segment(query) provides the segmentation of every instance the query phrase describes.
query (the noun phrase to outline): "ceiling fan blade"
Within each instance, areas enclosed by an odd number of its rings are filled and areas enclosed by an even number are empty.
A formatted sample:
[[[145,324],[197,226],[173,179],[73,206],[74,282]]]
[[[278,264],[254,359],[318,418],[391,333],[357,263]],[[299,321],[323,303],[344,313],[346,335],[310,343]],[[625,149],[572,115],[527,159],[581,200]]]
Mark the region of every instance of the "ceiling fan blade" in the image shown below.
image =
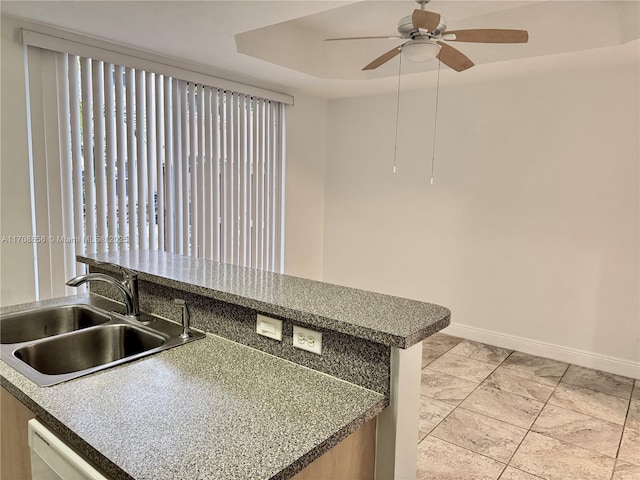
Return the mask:
[[[434,31],[438,26],[441,18],[440,14],[422,10],[416,9],[412,15],[412,23],[415,29],[425,29],[429,31]]]
[[[399,39],[403,37],[397,36],[372,36],[354,37],[332,38],[324,39],[324,41],[335,41],[356,40],[378,39]]]
[[[385,53],[377,58],[367,65],[362,69],[363,71],[372,70],[377,68],[390,60],[399,54],[401,51],[403,44]]]
[[[470,30],[447,31],[446,34],[455,34],[456,39],[451,41],[469,42],[486,43],[528,43],[528,32],[524,30],[496,29],[468,29]]]
[[[459,73],[473,66],[474,64],[471,60],[458,50],[442,42],[438,41],[437,42],[441,47],[440,51],[437,57],[440,61]]]

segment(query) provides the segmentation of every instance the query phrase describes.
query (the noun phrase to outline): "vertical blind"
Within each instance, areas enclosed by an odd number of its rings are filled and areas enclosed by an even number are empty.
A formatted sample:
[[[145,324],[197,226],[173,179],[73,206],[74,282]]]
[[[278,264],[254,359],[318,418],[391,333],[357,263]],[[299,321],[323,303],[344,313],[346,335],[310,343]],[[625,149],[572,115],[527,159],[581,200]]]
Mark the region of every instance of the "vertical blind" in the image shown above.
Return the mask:
[[[283,266],[283,210],[285,106],[281,103],[85,57],[49,51],[30,46],[27,48],[33,206],[39,298],[65,293],[63,281],[76,274],[75,254],[135,249],[154,249],[281,273]]]

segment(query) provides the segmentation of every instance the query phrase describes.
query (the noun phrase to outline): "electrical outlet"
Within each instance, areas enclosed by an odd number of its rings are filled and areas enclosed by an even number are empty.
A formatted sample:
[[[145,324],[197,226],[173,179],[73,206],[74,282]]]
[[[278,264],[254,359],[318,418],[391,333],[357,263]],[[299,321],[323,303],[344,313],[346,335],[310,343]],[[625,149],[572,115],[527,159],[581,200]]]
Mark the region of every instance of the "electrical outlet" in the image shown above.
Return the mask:
[[[256,332],[261,335],[281,341],[282,339],[282,320],[275,319],[270,317],[259,314],[257,314]]]
[[[293,328],[293,343],[294,347],[312,352],[321,355],[322,351],[322,333],[294,325]]]

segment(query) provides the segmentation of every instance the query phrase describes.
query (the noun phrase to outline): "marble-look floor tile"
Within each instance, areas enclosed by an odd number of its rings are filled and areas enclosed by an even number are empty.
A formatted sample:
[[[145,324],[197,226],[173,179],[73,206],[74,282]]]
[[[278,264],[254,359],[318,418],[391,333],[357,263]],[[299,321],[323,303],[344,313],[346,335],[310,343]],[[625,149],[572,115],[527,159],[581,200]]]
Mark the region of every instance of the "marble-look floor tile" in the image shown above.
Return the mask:
[[[557,382],[541,377],[537,377],[522,371],[500,366],[485,380],[484,385],[544,402],[548,400],[555,388]]]
[[[622,427],[623,426],[551,405],[546,405],[532,427],[532,431],[590,450],[615,458],[622,434]]]
[[[633,465],[619,460],[617,459],[612,480],[636,480],[640,479],[640,466]]]
[[[428,435],[418,446],[417,479],[422,480],[497,480],[505,465],[465,449]]]
[[[419,423],[420,440],[429,433],[448,415],[452,412],[455,406],[426,396],[421,396],[421,401]]]
[[[520,352],[513,352],[500,366],[514,369],[553,381],[558,382],[567,369],[569,365],[566,363],[527,354]]]
[[[442,355],[442,353],[438,350],[434,350],[423,346],[422,353],[422,368],[423,368],[428,365]]]
[[[640,380],[635,380],[634,385],[634,387],[632,393],[632,399],[635,400],[640,400]]]
[[[567,384],[561,382],[558,386],[548,402],[549,404],[612,422],[623,426],[627,412],[628,401],[621,398]]]
[[[614,466],[615,459],[532,432],[529,432],[515,454],[510,464],[512,466],[548,480],[610,480]]]
[[[470,394],[478,385],[478,383],[469,381],[456,377],[431,370],[427,367],[422,371],[421,394],[450,404],[456,406]]]
[[[637,466],[640,466],[640,431],[632,428],[625,428],[623,434],[618,455],[618,459]]]
[[[632,400],[630,403],[625,426],[627,428],[632,428],[640,431],[640,400]]]
[[[575,365],[570,365],[561,382],[596,391],[628,400],[630,398],[633,387],[633,379],[596,370]]]
[[[505,470],[500,477],[500,480],[540,480],[540,477],[535,476],[512,467],[508,466]]]
[[[460,343],[450,350],[450,353],[493,364],[498,365],[504,361],[511,353],[513,351],[468,340],[465,340]]]
[[[507,463],[526,434],[528,430],[461,408],[457,408],[448,416],[432,431],[431,435],[459,446],[501,462]]]
[[[532,424],[543,407],[544,403],[517,395],[491,388],[482,385],[478,388],[460,404],[463,408],[524,428],[529,428]]]
[[[463,339],[439,332],[423,340],[423,348],[427,348],[431,350],[440,352],[442,354],[446,352],[460,343]]]
[[[496,367],[495,365],[452,354],[453,353],[445,353],[429,365],[430,369],[478,383],[482,382]]]

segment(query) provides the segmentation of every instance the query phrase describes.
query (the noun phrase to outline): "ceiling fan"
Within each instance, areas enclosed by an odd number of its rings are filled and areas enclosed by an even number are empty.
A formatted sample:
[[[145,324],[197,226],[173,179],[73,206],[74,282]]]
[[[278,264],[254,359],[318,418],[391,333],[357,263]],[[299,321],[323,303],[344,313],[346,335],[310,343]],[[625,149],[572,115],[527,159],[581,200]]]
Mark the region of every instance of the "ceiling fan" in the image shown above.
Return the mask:
[[[460,51],[446,43],[452,41],[482,43],[528,43],[528,32],[524,30],[496,29],[473,29],[448,31],[445,19],[440,14],[424,10],[426,5],[431,0],[414,0],[420,5],[420,9],[416,9],[411,16],[403,17],[398,23],[398,36],[382,36],[338,38],[326,39],[330,41],[394,38],[403,39],[407,41],[383,54],[365,66],[362,70],[371,70],[376,69],[404,51],[406,57],[415,61],[424,61],[430,58],[438,58],[442,63],[459,72],[471,67],[475,64]]]

